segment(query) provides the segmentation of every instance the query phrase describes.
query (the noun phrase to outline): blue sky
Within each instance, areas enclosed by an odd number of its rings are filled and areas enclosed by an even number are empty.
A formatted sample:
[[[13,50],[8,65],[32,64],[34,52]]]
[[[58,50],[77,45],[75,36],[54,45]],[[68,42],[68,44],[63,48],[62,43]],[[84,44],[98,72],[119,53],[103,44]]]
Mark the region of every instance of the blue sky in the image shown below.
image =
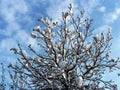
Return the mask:
[[[108,28],[112,28],[112,33],[113,37],[111,51],[112,49],[111,57],[120,57],[120,52],[119,54],[120,48],[120,4],[120,0],[0,0],[0,62],[4,62],[5,64],[10,63],[8,62],[14,63],[16,59],[14,58],[17,57],[10,52],[10,48],[15,47],[17,47],[17,43],[21,43],[24,46],[26,46],[31,43],[33,45],[36,47],[36,41],[31,38],[30,35],[31,31],[32,32],[33,27],[39,25],[39,22],[36,20],[40,17],[50,17],[54,20],[56,20],[60,19],[61,13],[62,11],[66,11],[69,4],[69,3],[73,3],[75,13],[78,14],[79,10],[83,10],[83,8],[86,12],[86,15],[94,20],[93,25],[97,33],[102,32],[106,32]],[[113,78],[118,83],[120,83],[120,79],[118,79],[117,75],[115,75],[116,72],[113,73],[109,75],[109,77]],[[107,79],[108,75],[105,75],[106,80]]]

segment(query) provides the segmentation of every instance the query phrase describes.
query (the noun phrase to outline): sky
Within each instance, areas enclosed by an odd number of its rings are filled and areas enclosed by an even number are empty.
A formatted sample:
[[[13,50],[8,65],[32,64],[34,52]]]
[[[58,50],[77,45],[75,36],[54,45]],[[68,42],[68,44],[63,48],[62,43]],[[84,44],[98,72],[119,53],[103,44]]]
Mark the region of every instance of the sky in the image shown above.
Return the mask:
[[[113,37],[111,51],[111,57],[120,57],[120,52],[119,54],[120,48],[120,4],[120,0],[0,0],[0,62],[4,62],[6,64],[11,63],[15,63],[17,57],[10,52],[10,48],[15,47],[17,47],[18,42],[19,43],[26,47],[30,44],[34,45],[36,48],[36,41],[30,37],[30,34],[35,26],[39,25],[39,23],[37,20],[41,17],[49,17],[56,21],[60,19],[61,15],[61,12],[66,11],[69,4],[70,3],[72,3],[74,8],[73,9],[75,12],[75,14],[78,14],[80,10],[85,10],[86,15],[91,18],[93,19],[93,26],[96,32],[98,33],[103,32],[107,32],[108,28],[112,28],[112,35]],[[117,76],[115,71],[114,73],[109,75],[109,79],[110,78],[114,79],[116,83],[120,83],[120,78],[119,80]],[[105,79],[108,79],[108,75],[105,75]],[[120,90],[120,85],[119,88]]]

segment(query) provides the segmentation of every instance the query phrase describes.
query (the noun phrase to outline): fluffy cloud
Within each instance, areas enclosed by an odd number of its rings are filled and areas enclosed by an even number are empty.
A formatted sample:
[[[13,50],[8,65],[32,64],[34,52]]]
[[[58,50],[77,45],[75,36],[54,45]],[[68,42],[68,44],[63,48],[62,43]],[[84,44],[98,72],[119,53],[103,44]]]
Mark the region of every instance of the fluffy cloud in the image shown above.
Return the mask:
[[[74,10],[75,9],[75,7],[76,9],[78,4],[73,0],[66,0],[62,1],[58,0],[52,1],[54,0],[50,0],[49,2],[49,4],[50,2],[49,7],[46,8],[46,12],[49,17],[56,21],[57,19],[57,21],[61,19],[61,13],[67,10],[68,8],[67,7],[71,2],[73,5]]]
[[[105,6],[101,6],[98,10],[98,11],[103,12],[107,11],[106,10],[106,7]]]
[[[77,1],[73,0],[69,0],[59,1],[60,0],[53,1],[51,0],[47,3],[49,3],[49,5],[46,9],[46,12],[48,16],[55,20],[60,20],[61,18],[61,12],[63,12],[67,10],[69,8],[65,7],[68,6],[71,2],[73,5],[73,11],[76,11],[74,13],[75,15],[78,14],[80,9],[83,10],[85,10],[87,16],[88,15],[92,14],[92,12],[93,12],[95,7],[99,4],[99,0],[89,0],[91,1],[85,0]]]
[[[108,24],[111,23],[113,23],[119,18],[120,14],[120,8],[114,8],[116,9],[112,12],[108,13],[104,15],[105,22]]]
[[[5,26],[4,29],[0,28],[1,32],[0,34],[3,35],[7,36],[11,36],[12,34],[18,30],[21,30],[21,24],[19,23],[20,21],[24,23],[25,20],[28,21],[26,20],[31,21],[28,19],[30,19],[28,15],[29,12],[28,5],[24,0],[19,0],[21,1],[17,0],[8,2],[8,0],[1,0],[0,7],[0,17],[2,17],[3,21],[4,24],[3,25],[5,24],[6,28]],[[28,23],[30,23],[29,21]]]
[[[34,46],[35,50],[37,48],[37,44],[36,40],[31,37],[30,35],[31,34],[26,32],[22,30],[21,31],[17,31],[16,35],[12,38],[17,39],[15,40],[22,44],[26,46],[30,44],[33,46]]]
[[[0,6],[1,7],[0,11],[1,13],[0,14],[4,19],[4,20],[7,24],[5,28],[3,29],[5,30],[1,29],[1,33],[0,34],[7,36],[11,36],[15,31],[16,33],[16,30],[20,30],[20,26],[21,27],[18,23],[17,17],[18,18],[20,19],[19,15],[26,14],[28,10],[26,3],[25,4],[24,0],[18,1],[20,0],[12,1],[8,2],[7,0],[2,0]]]
[[[88,0],[90,1],[86,0],[81,0],[80,3],[82,7],[85,11],[87,15],[93,14],[91,13],[93,12],[95,7],[99,4],[99,0]]]
[[[26,24],[26,27],[28,23],[32,23],[31,22],[31,17],[29,17],[28,12],[29,14],[28,6],[27,2],[26,2],[23,0],[15,0],[8,2],[8,0],[1,0],[0,7],[0,15],[4,20],[5,24],[6,23],[4,28],[0,28],[0,34],[2,37],[1,41],[0,42],[0,54],[1,60],[5,60],[4,59],[7,61],[10,61],[11,55],[10,48],[15,47],[17,47],[17,43],[21,43],[27,45],[31,43],[32,44],[35,46],[36,41],[34,40],[30,37],[30,33],[27,32],[27,30],[25,30],[25,26]],[[28,21],[24,26],[19,22],[26,22]]]
[[[108,25],[103,25],[97,28],[96,29],[94,33],[99,33],[100,34],[102,32],[107,33],[108,31],[108,29],[112,29],[112,27]]]

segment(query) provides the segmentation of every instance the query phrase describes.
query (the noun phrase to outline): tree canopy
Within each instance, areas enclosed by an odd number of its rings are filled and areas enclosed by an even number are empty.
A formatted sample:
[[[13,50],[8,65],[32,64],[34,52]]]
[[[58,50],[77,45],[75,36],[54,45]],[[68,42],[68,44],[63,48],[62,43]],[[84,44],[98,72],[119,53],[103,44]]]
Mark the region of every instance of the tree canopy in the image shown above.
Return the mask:
[[[109,28],[107,33],[102,32],[99,34],[94,34],[94,30],[91,27],[93,20],[84,16],[84,11],[80,11],[79,15],[74,15],[74,13],[72,10],[72,4],[70,4],[68,8],[68,11],[64,12],[62,12],[61,16],[62,16],[61,20],[57,22],[49,18],[41,18],[37,20],[41,23],[40,26],[36,26],[31,34],[32,38],[36,39],[38,43],[35,43],[39,46],[38,50],[33,49],[35,48],[31,44],[27,46],[29,50],[27,51],[23,48],[21,44],[18,44],[18,48],[11,48],[11,49],[14,53],[15,54],[19,55],[17,59],[18,64],[14,65],[10,64],[8,68],[10,69],[9,73],[13,83],[12,82],[11,87],[13,90],[17,88],[18,89],[28,89],[34,90],[32,89],[39,90],[51,89],[60,90],[93,90],[103,90],[107,89],[112,90],[117,90],[117,85],[112,82],[112,80],[108,81],[103,80],[103,75],[105,74],[106,70],[112,71],[113,70],[120,69],[118,65],[119,61],[120,61],[119,58],[113,59],[109,58],[110,54],[111,40],[112,39],[111,32],[111,28],[110,30]],[[14,74],[13,75],[10,71],[14,72]]]

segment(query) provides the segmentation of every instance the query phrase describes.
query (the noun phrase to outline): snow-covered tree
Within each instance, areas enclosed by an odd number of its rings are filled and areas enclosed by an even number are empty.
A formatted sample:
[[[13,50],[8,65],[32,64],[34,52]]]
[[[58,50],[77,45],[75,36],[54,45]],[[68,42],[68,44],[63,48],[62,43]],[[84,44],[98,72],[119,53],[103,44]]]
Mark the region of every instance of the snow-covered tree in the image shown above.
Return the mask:
[[[31,34],[32,37],[38,41],[37,45],[39,46],[38,50],[34,50],[34,46],[30,45],[28,45],[29,50],[30,52],[28,52],[21,46],[23,45],[18,44],[18,48],[12,48],[11,50],[16,54],[20,55],[18,58],[19,65],[10,65],[9,67],[13,69],[20,77],[22,82],[31,88],[37,90],[49,88],[57,90],[65,89],[66,90],[105,90],[106,88],[110,90],[116,90],[116,85],[110,81],[106,81],[102,78],[106,71],[109,70],[111,71],[116,69],[120,69],[118,65],[119,61],[119,59],[111,59],[109,58],[110,54],[110,49],[112,36],[111,35],[111,30],[108,29],[108,33],[103,33],[94,35],[94,32],[92,28],[91,29],[92,20],[84,16],[84,11],[80,11],[79,15],[74,15],[74,13],[72,10],[72,4],[70,4],[67,12],[62,12],[62,17],[61,21],[56,22],[51,19],[47,18],[40,18],[39,21],[41,22],[40,26],[36,26]],[[31,55],[31,51],[33,54]]]
[[[0,62],[0,67],[1,69],[0,78],[1,76],[0,81],[0,90],[5,90],[5,85],[6,87],[5,82],[5,76],[4,72],[5,74],[5,69],[3,63]]]

